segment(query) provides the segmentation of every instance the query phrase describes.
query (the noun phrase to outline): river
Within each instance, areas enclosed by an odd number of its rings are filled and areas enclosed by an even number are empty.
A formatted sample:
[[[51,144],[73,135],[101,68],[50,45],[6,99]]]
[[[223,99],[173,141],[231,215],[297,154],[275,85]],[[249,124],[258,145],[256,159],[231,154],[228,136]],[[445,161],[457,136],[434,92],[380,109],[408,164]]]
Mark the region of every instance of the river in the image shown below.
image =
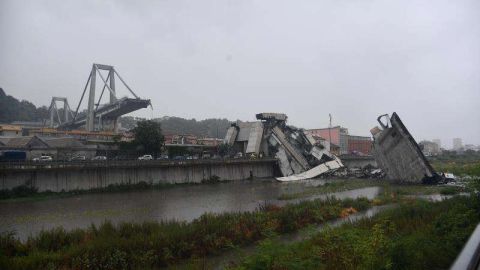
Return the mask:
[[[24,240],[42,230],[61,226],[68,230],[79,228],[85,228],[93,224],[99,225],[107,219],[115,223],[122,222],[133,222],[171,220],[190,221],[207,212],[214,213],[248,211],[254,210],[261,204],[268,203],[280,205],[297,202],[300,200],[283,201],[276,199],[281,195],[302,192],[312,187],[322,185],[333,180],[316,179],[285,183],[278,182],[273,179],[265,180],[235,181],[213,184],[182,185],[156,190],[130,191],[114,193],[96,193],[54,198],[43,200],[11,201],[0,202],[0,231],[15,231],[18,238]],[[364,197],[371,199],[377,195],[380,189],[379,187],[369,187],[360,189],[313,196],[308,199],[321,198],[328,196],[334,196],[340,199]]]

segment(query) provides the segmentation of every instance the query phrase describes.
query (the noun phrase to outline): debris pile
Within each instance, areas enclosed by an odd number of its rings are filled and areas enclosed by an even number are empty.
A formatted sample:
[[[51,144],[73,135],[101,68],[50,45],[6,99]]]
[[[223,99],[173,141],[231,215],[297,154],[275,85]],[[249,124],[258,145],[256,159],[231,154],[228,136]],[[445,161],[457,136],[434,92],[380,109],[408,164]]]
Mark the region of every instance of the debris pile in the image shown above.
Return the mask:
[[[386,176],[382,169],[376,168],[372,166],[368,165],[370,166],[366,166],[363,168],[350,168],[344,167],[337,170],[329,174],[325,174],[325,176],[339,178],[359,178],[378,179],[382,179]]]
[[[280,181],[289,181],[307,179],[315,177],[324,173],[331,172],[343,167],[343,165],[339,158],[329,152],[324,145],[317,143],[313,137],[302,129],[295,128],[286,124],[287,118],[286,114],[276,113],[260,113],[255,116],[260,121],[252,122],[241,122],[233,124],[227,131],[224,143],[234,147],[236,151],[245,153],[248,157],[255,156],[264,156],[273,157],[278,160],[279,168],[283,177],[276,178]]]

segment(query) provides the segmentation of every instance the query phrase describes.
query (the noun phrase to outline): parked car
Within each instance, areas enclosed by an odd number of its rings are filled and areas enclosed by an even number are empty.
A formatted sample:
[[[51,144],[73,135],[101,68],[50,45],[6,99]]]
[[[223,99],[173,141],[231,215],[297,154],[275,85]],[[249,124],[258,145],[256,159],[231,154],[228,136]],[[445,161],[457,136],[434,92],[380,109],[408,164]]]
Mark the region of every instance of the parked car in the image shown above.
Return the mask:
[[[107,157],[105,156],[96,156],[91,160],[102,161],[108,160],[107,159]]]
[[[239,152],[234,155],[234,159],[244,158],[243,157],[243,153],[241,152]]]
[[[36,162],[48,162],[53,160],[54,159],[50,156],[39,156],[41,157],[34,158],[33,161]]]
[[[86,159],[86,157],[82,155],[78,156],[75,156],[70,159],[70,161],[85,161]]]
[[[176,156],[172,159],[175,160],[185,160],[185,157],[183,156]]]
[[[168,155],[161,155],[156,159],[159,160],[168,160],[169,159]]]
[[[140,157],[138,157],[138,160],[153,160],[153,159],[152,155],[144,155]]]

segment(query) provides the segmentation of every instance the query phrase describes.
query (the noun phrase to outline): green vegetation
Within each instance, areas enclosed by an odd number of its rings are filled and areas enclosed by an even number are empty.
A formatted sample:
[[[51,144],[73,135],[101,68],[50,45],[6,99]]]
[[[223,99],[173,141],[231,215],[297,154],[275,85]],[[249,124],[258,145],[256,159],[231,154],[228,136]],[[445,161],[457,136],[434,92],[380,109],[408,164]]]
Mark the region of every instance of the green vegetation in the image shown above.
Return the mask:
[[[6,94],[2,88],[0,88],[0,123],[9,123],[13,121],[40,121],[48,118],[48,108],[44,106],[38,108],[33,104],[25,100],[20,101],[15,98],[11,96]]]
[[[23,185],[21,186],[17,186],[10,190],[8,189],[4,189],[0,190],[0,200],[12,198],[25,197],[33,196],[37,194],[38,194],[38,189],[34,187],[31,187]]]
[[[42,232],[23,243],[15,239],[14,234],[8,233],[0,236],[0,269],[62,269],[66,268],[83,269],[139,269],[166,266],[184,259],[215,254],[234,247],[247,245],[277,234],[292,232],[312,224],[318,224],[345,215],[345,211],[365,210],[371,205],[367,199],[343,200],[330,199],[325,201],[308,201],[283,207],[264,205],[256,211],[243,213],[206,214],[191,222],[145,222],[140,224],[123,223],[116,226],[107,222],[98,227],[92,225],[87,229],[78,229],[68,232],[61,228]]]
[[[287,245],[267,240],[260,245],[258,251],[251,256],[244,258],[240,264],[230,268],[235,269],[448,269],[455,259],[477,224],[480,220],[480,201],[477,196],[465,197],[458,196],[452,199],[438,203],[419,201],[404,203],[398,208],[387,210],[370,219],[364,219],[353,224],[346,224],[337,228],[327,229],[315,235],[310,239],[299,243]]]
[[[159,153],[164,142],[164,135],[163,137],[160,123],[150,120],[146,120],[137,122],[137,126],[132,130],[135,138],[132,143],[139,146],[140,152],[144,154],[151,154],[155,156]]]
[[[225,138],[226,131],[231,124],[231,121],[224,119],[218,119],[214,118],[197,121],[196,119],[186,119],[178,117],[163,117],[154,119],[152,120],[161,123],[163,130],[171,134],[190,134],[202,137],[206,137]],[[131,117],[129,116],[120,117],[120,121],[123,127],[130,129],[133,129],[138,121],[144,120],[145,119]]]
[[[436,160],[432,161],[432,165],[436,171],[441,172],[449,172],[458,175],[480,176],[480,159],[471,160],[467,160],[457,159],[455,160]]]

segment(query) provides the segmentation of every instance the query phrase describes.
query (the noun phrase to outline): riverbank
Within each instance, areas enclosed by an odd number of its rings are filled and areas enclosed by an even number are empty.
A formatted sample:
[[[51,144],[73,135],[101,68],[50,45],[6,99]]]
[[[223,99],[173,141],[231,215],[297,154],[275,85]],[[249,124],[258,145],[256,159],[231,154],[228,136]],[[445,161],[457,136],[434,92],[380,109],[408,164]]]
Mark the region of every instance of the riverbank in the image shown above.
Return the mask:
[[[38,189],[24,185],[16,187],[10,190],[0,190],[0,202],[10,202],[31,201],[52,199],[59,198],[65,198],[78,195],[101,193],[111,193],[146,190],[156,190],[176,187],[203,184],[213,184],[227,182],[226,180],[221,180],[217,178],[213,178],[200,182],[202,183],[179,183],[175,184],[171,183],[158,183],[156,184],[144,182],[143,181],[135,184],[112,184],[103,188],[95,188],[84,190],[77,190],[56,192],[48,191],[39,192]]]
[[[282,207],[266,204],[252,212],[215,214],[205,214],[189,223],[172,221],[165,222],[123,223],[117,225],[107,222],[98,227],[93,225],[87,229],[78,229],[68,232],[61,228],[42,232],[23,243],[16,239],[13,234],[2,234],[1,239],[0,269],[41,269],[51,267],[57,268],[108,269],[121,269],[163,267],[191,257],[212,255],[227,249],[250,244],[276,234],[282,234],[298,230],[312,224],[317,224],[366,209],[370,206],[371,202],[365,199],[345,200],[330,199],[326,200],[305,201],[298,204],[292,204]]]
[[[381,182],[377,180],[342,179],[332,180],[317,179],[290,183],[280,183],[272,179],[261,181],[237,181],[208,185],[189,185],[162,189],[90,194],[40,201],[4,202],[0,208],[0,231],[13,231],[22,232],[21,239],[10,233],[3,233],[1,254],[8,254],[1,259],[8,266],[42,268],[51,265],[59,265],[71,268],[94,262],[93,266],[114,265],[116,270],[139,264],[144,268],[170,266],[194,258],[205,258],[267,239],[277,235],[283,235],[353,214],[373,206],[417,200],[412,195],[435,194],[444,187],[420,186],[400,186]],[[295,199],[277,200],[287,194],[303,194]],[[351,198],[342,201],[330,197]],[[110,261],[110,257],[118,257],[120,261]],[[370,199],[352,199],[366,196]],[[310,193],[311,189],[322,193]],[[103,257],[95,255],[98,250]],[[458,193],[461,189],[455,189],[453,193]],[[136,255],[135,250],[142,251]],[[149,255],[142,256],[152,250]]]
[[[345,224],[337,228],[327,229],[315,235],[311,239],[298,243],[287,245],[269,240],[262,242],[252,256],[247,256],[237,265],[231,266],[230,269],[446,269],[450,267],[472,232],[480,220],[480,201],[477,196],[464,197],[457,196],[451,199],[436,203],[419,200],[407,202],[402,202],[398,208],[387,210],[374,217],[361,220],[355,223]]]
[[[459,187],[455,186],[433,185],[409,184],[402,184],[390,183],[389,181],[376,179],[339,179],[337,180],[328,182],[323,185],[317,186],[301,192],[281,194],[278,198],[280,200],[291,200],[304,198],[316,195],[332,193],[335,192],[351,190],[374,186],[381,187],[384,193],[390,194],[394,196],[407,195],[426,195],[435,194],[448,195],[459,194],[457,193],[468,191],[468,188]]]

